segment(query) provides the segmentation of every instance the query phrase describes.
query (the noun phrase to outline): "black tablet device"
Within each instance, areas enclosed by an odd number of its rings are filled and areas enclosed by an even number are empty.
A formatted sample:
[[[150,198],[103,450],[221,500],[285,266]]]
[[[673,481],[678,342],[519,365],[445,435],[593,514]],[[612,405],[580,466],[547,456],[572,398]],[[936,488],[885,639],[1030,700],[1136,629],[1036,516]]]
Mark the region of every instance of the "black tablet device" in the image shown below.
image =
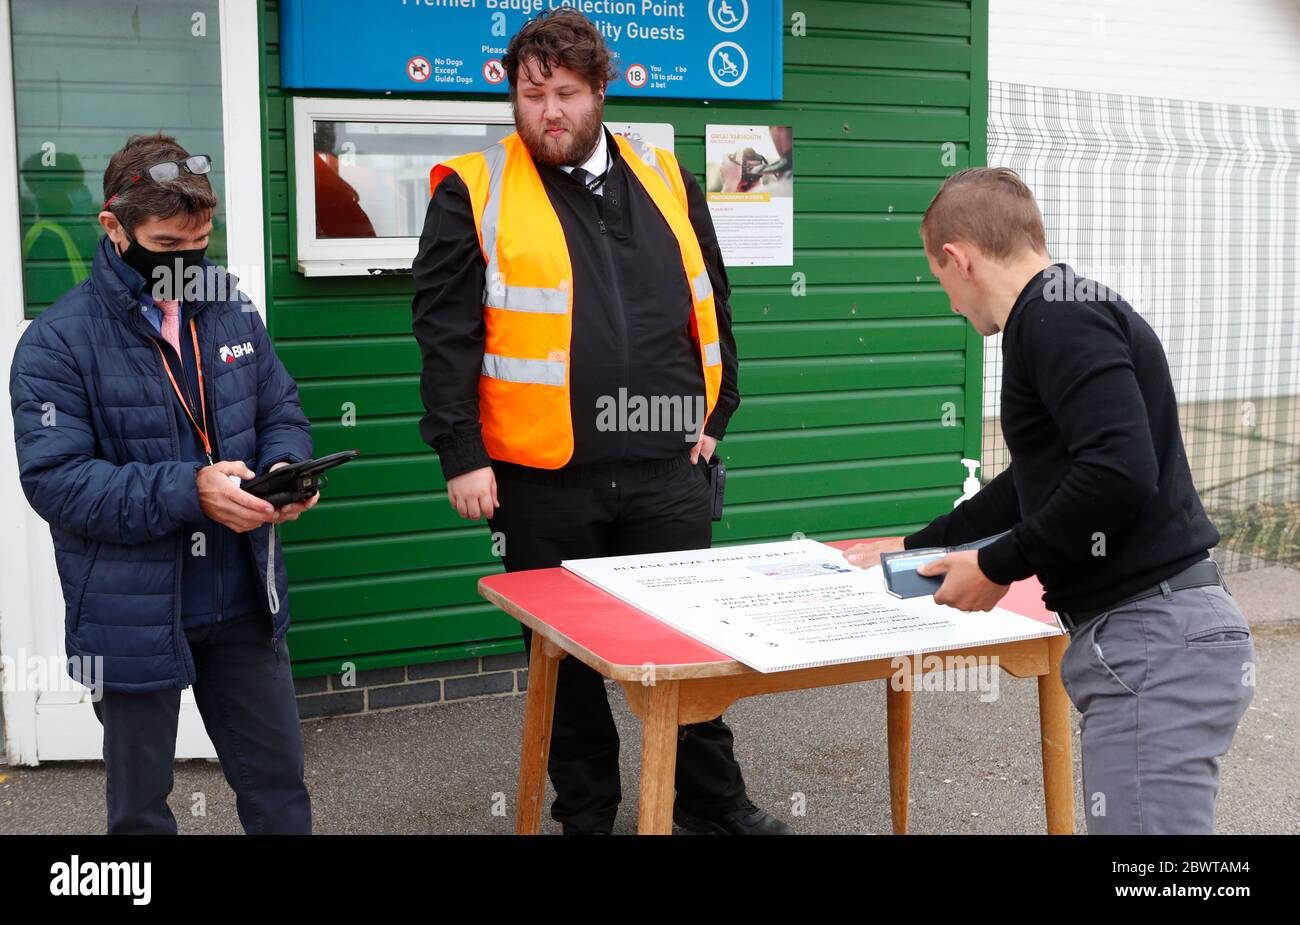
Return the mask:
[[[939,559],[951,552],[977,550],[1006,536],[1011,531],[1005,531],[962,545],[947,547],[933,547],[882,553],[880,559],[887,592],[896,597],[909,598],[935,594],[943,583],[944,575],[928,576],[920,575],[917,570],[922,564]]]
[[[241,485],[242,490],[268,501],[277,508],[308,499],[328,483],[322,472],[358,457],[360,451],[352,449],[288,465],[263,474]]]

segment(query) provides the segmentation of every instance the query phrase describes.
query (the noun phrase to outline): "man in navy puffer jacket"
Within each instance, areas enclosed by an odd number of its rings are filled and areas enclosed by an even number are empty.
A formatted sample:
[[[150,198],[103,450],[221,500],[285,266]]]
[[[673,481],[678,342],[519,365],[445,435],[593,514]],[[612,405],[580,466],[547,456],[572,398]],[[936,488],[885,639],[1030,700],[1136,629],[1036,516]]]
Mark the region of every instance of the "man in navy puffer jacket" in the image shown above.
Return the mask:
[[[196,702],[235,796],[241,822],[248,833],[310,833],[310,802],[303,778],[303,747],[285,639],[289,624],[286,581],[273,525],[295,519],[317,500],[276,508],[237,487],[240,480],[311,456],[312,442],[295,384],[275,354],[258,312],[235,287],[236,279],[203,257],[217,201],[206,176],[211,161],[189,155],[172,137],[135,135],[111,160],[105,174],[104,229],[89,278],[52,305],[24,333],[13,358],[10,389],[22,486],[33,507],[50,525],[66,609],[65,642],[72,676],[88,686],[103,729],[109,834],[176,833],[176,820],[168,808],[181,690],[193,685]]]

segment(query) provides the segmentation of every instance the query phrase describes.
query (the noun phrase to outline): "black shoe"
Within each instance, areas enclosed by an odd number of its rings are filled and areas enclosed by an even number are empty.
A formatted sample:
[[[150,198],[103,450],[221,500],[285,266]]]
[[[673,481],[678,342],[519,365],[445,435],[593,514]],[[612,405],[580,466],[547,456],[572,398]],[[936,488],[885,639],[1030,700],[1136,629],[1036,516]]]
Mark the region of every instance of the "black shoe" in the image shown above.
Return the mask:
[[[694,834],[759,835],[795,835],[794,830],[790,826],[747,801],[746,806],[715,817],[695,815],[675,805],[673,815],[674,821],[678,826]]]

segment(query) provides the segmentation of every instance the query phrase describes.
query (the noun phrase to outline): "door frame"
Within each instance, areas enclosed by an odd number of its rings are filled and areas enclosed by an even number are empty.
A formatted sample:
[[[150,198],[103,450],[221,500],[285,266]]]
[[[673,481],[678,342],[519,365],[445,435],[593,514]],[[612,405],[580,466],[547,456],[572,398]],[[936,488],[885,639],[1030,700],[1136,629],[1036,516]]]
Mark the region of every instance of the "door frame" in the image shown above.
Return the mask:
[[[0,507],[17,515],[0,519],[0,661],[14,678],[0,686],[5,761],[15,765],[35,765],[44,760],[81,760],[102,758],[102,733],[85,688],[64,683],[63,604],[48,527],[29,507],[19,482],[8,396],[0,404]],[[227,263],[265,322],[266,272],[267,262],[263,206],[264,186],[261,81],[260,4],[255,0],[218,0],[221,56],[223,143],[226,172]],[[0,355],[7,383],[14,349],[29,323],[24,316],[18,162],[10,0],[0,0],[0,285],[6,297],[0,307]],[[183,692],[177,742],[177,758],[215,757],[215,750],[204,729],[190,690]],[[40,691],[24,689],[31,675],[18,671],[38,660],[57,667],[56,681]]]

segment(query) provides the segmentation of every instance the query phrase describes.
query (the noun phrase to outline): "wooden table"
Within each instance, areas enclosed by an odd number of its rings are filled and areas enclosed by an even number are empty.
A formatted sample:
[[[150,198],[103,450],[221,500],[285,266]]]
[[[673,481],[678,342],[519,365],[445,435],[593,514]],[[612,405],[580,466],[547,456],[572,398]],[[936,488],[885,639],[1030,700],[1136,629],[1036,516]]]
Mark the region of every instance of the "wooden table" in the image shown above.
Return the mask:
[[[533,630],[520,767],[516,833],[539,833],[559,660],[572,656],[621,685],[633,712],[643,721],[639,833],[671,835],[678,725],[718,718],[737,698],[889,678],[898,672],[891,658],[765,674],[749,668],[559,567],[487,576],[478,582],[481,595]],[[1068,639],[1058,635],[1011,643],[944,651],[941,656],[997,658],[997,664],[1013,677],[1037,679],[1046,822],[1048,834],[1073,834],[1074,796],[1068,699],[1060,681],[1059,664]],[[890,799],[894,834],[907,833],[912,707],[912,691],[886,683]],[[1049,624],[1056,620],[1041,604],[1041,586],[1034,578],[1014,585],[999,606]],[[843,549],[859,541],[840,541],[829,544]],[[912,674],[925,673],[914,663]]]

